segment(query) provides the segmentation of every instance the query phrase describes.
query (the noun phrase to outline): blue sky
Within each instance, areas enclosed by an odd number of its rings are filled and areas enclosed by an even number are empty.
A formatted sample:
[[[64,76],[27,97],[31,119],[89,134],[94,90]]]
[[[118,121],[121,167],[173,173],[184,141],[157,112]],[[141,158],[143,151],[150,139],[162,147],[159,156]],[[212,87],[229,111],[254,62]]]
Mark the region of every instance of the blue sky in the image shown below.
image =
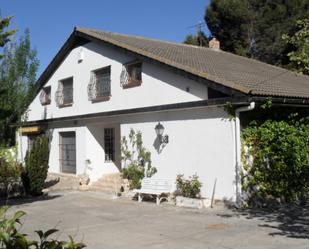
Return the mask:
[[[115,0],[111,1],[101,0],[53,0],[49,1],[37,0],[0,0],[0,4],[1,16],[14,15],[11,27],[18,28],[19,32],[16,36],[22,34],[25,28],[30,28],[32,46],[37,49],[40,62],[39,74],[44,70],[73,30],[74,26],[79,26],[95,28],[116,32],[131,34],[172,41],[182,42],[186,34],[191,33],[195,33],[196,29],[189,27],[203,20],[204,12],[210,0],[155,0],[151,1],[143,0]],[[208,33],[208,29],[204,28],[204,32]]]

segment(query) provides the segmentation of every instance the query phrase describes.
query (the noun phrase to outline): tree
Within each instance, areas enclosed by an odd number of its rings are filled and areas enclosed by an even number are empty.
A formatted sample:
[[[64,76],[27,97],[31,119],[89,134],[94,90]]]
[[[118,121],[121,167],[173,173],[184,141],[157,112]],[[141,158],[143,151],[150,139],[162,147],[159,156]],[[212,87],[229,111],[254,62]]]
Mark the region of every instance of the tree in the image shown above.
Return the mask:
[[[286,65],[289,63],[288,54],[290,47],[283,41],[282,36],[284,33],[290,34],[293,30],[295,21],[309,16],[309,0],[292,0],[288,1],[282,0],[216,0],[212,0],[205,13],[205,20],[212,35],[219,40],[222,49],[230,52],[260,60],[275,65]]]
[[[25,186],[26,192],[32,195],[41,195],[47,175],[48,171],[49,149],[49,140],[48,136],[44,135],[35,139],[32,149],[27,151],[25,159],[25,171],[22,178]]]
[[[11,145],[14,143],[15,129],[11,126],[20,122],[22,116],[33,97],[35,90],[36,73],[38,68],[39,63],[36,54],[36,50],[31,48],[30,39],[30,34],[29,30],[26,30],[24,36],[21,37],[18,43],[12,41],[6,46],[2,60],[0,62],[0,139],[2,143]]]
[[[208,45],[209,40],[207,36],[202,31],[198,31],[196,35],[191,34],[187,35],[183,43],[186,44],[192,45],[199,46],[207,47]]]
[[[289,52],[288,55],[291,63],[291,67],[295,69],[296,71],[309,75],[309,19],[305,19],[303,20],[299,20],[296,22],[296,26],[297,30],[294,34],[290,36],[288,35],[284,35],[283,38],[286,43],[292,45],[293,47],[293,51]]]
[[[9,41],[9,37],[13,35],[13,34],[17,32],[17,30],[16,29],[8,30],[7,29],[13,16],[9,16],[2,19],[0,19],[0,47],[4,47],[5,44]],[[0,55],[0,59],[2,56],[3,55]]]

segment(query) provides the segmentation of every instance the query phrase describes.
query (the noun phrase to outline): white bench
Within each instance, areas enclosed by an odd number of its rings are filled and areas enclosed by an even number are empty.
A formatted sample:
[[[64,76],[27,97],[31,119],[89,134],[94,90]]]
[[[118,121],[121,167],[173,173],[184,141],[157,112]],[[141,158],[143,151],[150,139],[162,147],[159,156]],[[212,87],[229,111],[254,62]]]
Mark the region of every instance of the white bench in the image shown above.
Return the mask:
[[[175,181],[167,179],[162,179],[144,178],[142,181],[141,185],[141,189],[136,189],[132,191],[138,194],[138,202],[142,202],[144,196],[155,196],[156,198],[156,204],[159,205],[163,199],[167,200],[169,196],[175,189]]]

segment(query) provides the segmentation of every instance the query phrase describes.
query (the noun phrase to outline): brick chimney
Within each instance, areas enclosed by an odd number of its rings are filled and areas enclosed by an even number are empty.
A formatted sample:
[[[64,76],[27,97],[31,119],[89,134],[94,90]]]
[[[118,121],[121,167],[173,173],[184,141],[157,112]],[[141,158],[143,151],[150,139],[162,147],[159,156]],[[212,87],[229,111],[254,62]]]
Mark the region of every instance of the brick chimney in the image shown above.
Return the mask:
[[[209,48],[211,48],[211,49],[219,51],[220,49],[220,43],[216,38],[212,38],[209,42]]]

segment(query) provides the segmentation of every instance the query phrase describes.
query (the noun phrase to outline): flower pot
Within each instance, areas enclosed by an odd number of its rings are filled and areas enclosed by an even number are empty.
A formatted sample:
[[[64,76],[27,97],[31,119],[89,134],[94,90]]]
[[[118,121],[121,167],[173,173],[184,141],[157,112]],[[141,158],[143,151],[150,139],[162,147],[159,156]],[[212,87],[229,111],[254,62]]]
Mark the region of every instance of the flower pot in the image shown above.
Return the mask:
[[[210,201],[208,199],[204,199],[190,198],[181,196],[177,196],[176,199],[176,206],[183,207],[199,209],[202,209],[204,207],[209,207],[210,205]]]

